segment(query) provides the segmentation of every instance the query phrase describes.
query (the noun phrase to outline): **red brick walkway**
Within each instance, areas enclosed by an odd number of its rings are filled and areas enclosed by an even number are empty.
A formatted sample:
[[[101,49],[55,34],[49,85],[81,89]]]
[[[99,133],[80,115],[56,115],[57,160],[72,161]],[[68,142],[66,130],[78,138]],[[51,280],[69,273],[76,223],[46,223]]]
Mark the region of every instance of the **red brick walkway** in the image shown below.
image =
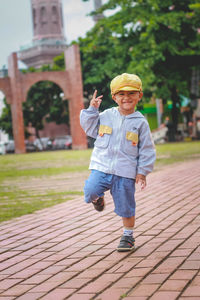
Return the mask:
[[[118,244],[122,231],[121,219],[113,213],[113,203],[108,193],[106,199],[107,205],[104,213],[97,213],[92,206],[83,203],[83,197],[28,215],[0,224],[0,299],[8,300],[13,299],[27,300],[38,299],[57,300],[64,299],[77,300],[92,299],[113,300],[122,298],[128,300],[132,299],[171,300],[175,299],[188,300],[200,299],[200,178],[200,160],[193,161],[168,167],[161,171],[155,172],[148,177],[148,186],[145,191],[137,191],[137,218],[135,230],[136,243],[137,247],[134,253],[118,253],[115,249]]]

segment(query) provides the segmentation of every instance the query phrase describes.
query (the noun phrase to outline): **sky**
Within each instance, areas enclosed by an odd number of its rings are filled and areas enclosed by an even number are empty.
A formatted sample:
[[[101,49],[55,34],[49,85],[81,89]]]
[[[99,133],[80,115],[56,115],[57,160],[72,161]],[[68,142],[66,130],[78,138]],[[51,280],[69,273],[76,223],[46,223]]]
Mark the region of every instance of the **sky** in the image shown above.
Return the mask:
[[[31,43],[33,37],[32,26],[31,0],[0,0],[0,70],[5,64],[7,68],[7,59],[10,53],[19,51],[21,45],[22,46]],[[91,29],[94,24],[92,17],[86,15],[94,9],[94,1],[92,0],[85,2],[81,0],[62,0],[63,9],[64,27],[65,34],[67,41],[69,44],[72,40],[76,40],[79,36],[84,37],[86,32]],[[103,0],[102,3],[106,3],[106,0]]]

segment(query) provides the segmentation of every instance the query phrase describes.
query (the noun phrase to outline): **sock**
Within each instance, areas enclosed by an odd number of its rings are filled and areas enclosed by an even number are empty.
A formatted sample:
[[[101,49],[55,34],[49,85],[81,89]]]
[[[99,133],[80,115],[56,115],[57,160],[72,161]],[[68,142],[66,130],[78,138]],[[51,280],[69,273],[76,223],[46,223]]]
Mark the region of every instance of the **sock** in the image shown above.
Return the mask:
[[[125,236],[129,236],[133,237],[133,227],[124,227],[123,235]]]

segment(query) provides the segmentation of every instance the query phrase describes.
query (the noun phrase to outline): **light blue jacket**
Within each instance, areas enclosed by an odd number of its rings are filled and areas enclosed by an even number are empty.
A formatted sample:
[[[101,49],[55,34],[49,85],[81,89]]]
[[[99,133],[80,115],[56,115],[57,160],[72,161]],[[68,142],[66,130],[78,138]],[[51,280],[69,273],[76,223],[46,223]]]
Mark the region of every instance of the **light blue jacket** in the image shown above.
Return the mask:
[[[110,108],[101,113],[94,107],[91,106],[87,109],[83,109],[80,114],[80,123],[86,134],[91,137],[96,139],[91,158],[89,169],[95,169],[110,174],[114,174],[122,177],[135,178],[137,174],[141,174],[146,175],[152,171],[156,156],[153,142],[151,138],[151,132],[148,123],[142,114],[137,111],[131,114],[125,116],[120,114],[117,107]]]

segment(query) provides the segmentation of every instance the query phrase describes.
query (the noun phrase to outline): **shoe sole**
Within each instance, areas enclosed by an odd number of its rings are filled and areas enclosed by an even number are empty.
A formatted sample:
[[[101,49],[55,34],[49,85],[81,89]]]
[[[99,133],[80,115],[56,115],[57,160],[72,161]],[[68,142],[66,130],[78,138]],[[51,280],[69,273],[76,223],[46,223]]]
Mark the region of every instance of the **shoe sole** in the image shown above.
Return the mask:
[[[135,246],[134,246],[130,248],[117,248],[116,250],[119,252],[127,252],[135,250]]]

